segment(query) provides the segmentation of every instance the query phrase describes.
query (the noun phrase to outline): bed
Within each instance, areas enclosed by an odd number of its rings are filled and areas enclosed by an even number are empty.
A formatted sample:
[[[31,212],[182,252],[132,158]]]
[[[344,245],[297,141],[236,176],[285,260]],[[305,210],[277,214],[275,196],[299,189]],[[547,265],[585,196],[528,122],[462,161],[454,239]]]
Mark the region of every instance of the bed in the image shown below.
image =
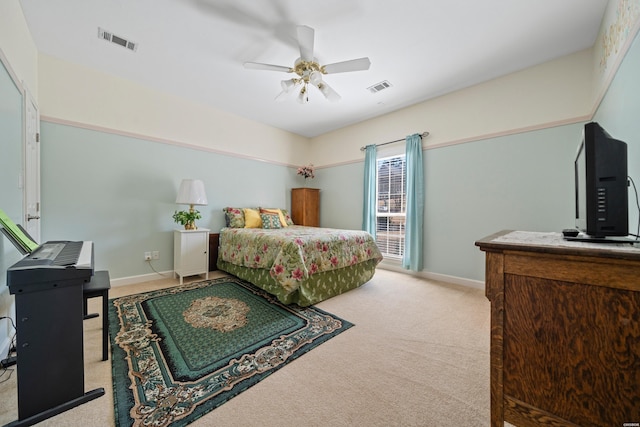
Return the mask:
[[[285,210],[273,209],[259,209],[261,227],[255,223],[250,223],[248,215],[241,221],[238,217],[237,208],[225,208],[227,226],[220,231],[217,265],[219,269],[250,282],[274,295],[284,304],[311,305],[356,288],[369,281],[374,275],[376,266],[383,258],[371,234],[364,231],[299,226],[292,223]],[[231,213],[236,215],[235,221],[230,217],[228,209],[237,209]],[[241,214],[248,214],[247,208],[241,208]]]

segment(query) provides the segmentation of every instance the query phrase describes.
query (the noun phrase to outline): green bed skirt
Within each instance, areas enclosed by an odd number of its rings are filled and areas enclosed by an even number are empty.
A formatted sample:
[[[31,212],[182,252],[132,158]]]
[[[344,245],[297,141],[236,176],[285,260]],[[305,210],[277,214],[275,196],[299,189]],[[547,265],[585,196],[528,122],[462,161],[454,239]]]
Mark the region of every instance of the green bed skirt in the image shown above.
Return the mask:
[[[300,287],[292,292],[285,290],[270,274],[269,270],[243,267],[226,262],[219,258],[216,265],[219,269],[249,282],[276,296],[284,304],[290,304],[295,303],[301,306],[308,306],[356,288],[369,281],[374,275],[378,260],[370,260],[351,266],[329,271],[313,274],[307,279],[301,282]]]

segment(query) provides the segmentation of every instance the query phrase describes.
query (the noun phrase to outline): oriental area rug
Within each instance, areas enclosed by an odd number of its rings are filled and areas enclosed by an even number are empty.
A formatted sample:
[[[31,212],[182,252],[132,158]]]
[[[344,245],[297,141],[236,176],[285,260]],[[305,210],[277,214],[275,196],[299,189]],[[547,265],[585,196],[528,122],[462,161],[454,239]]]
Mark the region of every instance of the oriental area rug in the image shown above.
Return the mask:
[[[275,297],[248,283],[234,277],[223,277],[160,290],[111,299],[109,313],[116,426],[184,426],[194,421],[260,381],[283,366],[322,343],[354,325],[316,307],[283,306]]]

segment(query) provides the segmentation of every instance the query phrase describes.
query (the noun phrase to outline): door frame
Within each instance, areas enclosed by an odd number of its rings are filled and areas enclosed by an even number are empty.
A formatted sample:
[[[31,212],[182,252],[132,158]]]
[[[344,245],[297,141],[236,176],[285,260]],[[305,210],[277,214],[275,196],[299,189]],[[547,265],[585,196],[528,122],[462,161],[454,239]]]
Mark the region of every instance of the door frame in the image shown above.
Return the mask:
[[[23,112],[24,116],[23,159],[23,223],[25,229],[38,244],[41,240],[41,197],[40,130],[40,121],[38,105],[31,93],[23,82],[23,99],[24,105]]]

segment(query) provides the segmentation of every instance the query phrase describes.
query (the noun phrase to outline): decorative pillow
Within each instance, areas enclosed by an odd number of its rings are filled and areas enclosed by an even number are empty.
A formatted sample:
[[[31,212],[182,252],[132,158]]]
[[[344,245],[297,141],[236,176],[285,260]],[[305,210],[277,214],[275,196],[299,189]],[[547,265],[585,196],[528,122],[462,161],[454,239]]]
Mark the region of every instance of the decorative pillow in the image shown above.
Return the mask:
[[[281,209],[281,211],[285,219],[287,226],[294,225],[295,225],[290,215],[286,209]]]
[[[286,221],[285,217],[280,209],[274,208],[260,208],[260,213],[274,214],[278,216],[281,226],[282,227],[287,227],[288,225]]]
[[[225,213],[225,222],[227,227],[234,228],[245,228],[245,220],[243,210],[242,208],[225,207],[223,210]]]
[[[243,209],[244,215],[245,224],[244,228],[262,228],[262,219],[261,221],[259,210],[255,209],[245,208]]]
[[[272,213],[260,213],[260,217],[262,222],[262,228],[267,229],[278,229],[282,228],[280,220],[279,215]]]

